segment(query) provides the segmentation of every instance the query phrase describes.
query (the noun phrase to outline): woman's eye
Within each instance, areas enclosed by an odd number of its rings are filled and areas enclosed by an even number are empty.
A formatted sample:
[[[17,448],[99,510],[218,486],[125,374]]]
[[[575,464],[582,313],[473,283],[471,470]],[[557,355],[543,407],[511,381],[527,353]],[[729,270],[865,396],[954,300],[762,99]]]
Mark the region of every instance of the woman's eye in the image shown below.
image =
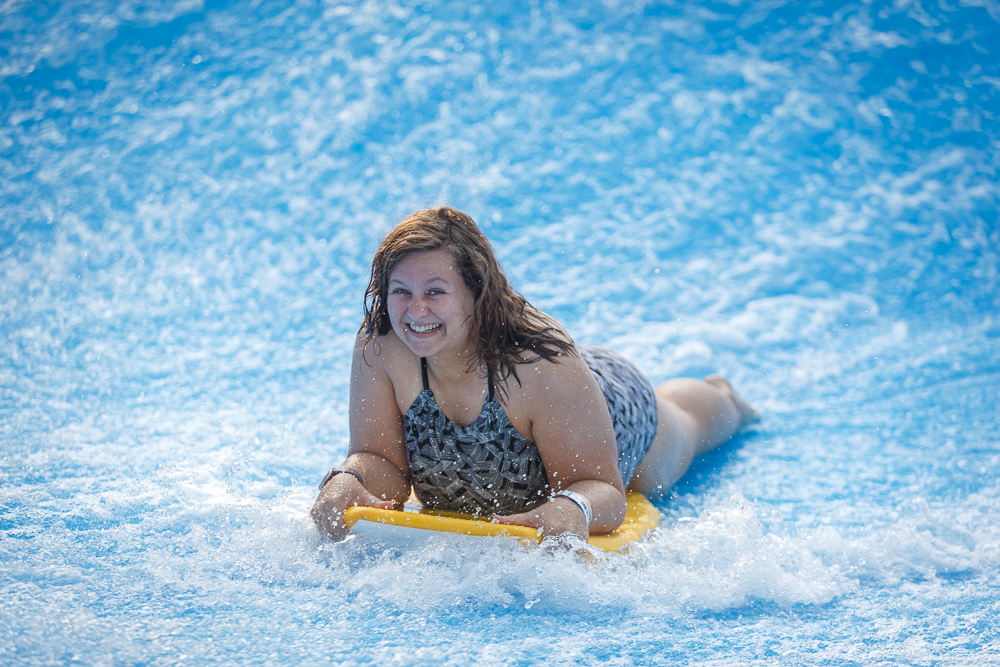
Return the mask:
[[[442,290],[437,289],[433,289],[428,291],[428,295],[435,296],[440,295],[444,293]]]

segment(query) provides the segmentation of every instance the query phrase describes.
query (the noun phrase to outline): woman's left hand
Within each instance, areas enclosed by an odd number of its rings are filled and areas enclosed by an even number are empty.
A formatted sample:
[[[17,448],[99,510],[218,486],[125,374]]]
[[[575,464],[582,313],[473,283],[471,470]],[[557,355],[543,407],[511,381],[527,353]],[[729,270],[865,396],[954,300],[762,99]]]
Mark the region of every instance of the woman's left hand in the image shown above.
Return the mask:
[[[586,541],[589,537],[589,530],[583,512],[571,501],[566,498],[556,498],[546,503],[526,512],[508,516],[494,515],[494,520],[498,523],[508,525],[519,525],[540,529],[543,537],[563,535],[569,533],[582,537]]]

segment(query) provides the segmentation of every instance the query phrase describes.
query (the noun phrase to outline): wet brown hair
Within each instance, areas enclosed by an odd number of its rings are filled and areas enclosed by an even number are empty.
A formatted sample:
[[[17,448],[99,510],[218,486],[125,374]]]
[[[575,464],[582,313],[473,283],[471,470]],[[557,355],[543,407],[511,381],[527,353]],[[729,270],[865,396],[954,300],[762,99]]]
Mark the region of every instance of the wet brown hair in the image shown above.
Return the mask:
[[[403,258],[414,252],[446,250],[450,253],[465,284],[473,292],[475,299],[470,330],[474,339],[476,358],[470,361],[470,370],[482,364],[501,393],[506,394],[506,379],[512,375],[519,382],[515,366],[543,359],[554,361],[561,354],[576,354],[573,342],[557,323],[533,307],[511,287],[496,259],[489,241],[469,216],[453,208],[441,207],[417,211],[402,221],[384,238],[373,259],[370,282],[365,294],[365,317],[362,330],[366,336],[365,346],[377,336],[386,335],[392,327],[387,307],[388,284],[391,273]]]

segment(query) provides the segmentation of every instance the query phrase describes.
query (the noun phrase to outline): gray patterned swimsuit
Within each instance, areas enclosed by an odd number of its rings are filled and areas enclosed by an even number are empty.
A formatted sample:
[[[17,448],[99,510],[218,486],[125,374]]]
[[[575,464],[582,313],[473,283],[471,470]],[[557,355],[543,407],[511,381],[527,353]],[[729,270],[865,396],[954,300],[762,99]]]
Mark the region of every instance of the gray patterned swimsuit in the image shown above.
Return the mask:
[[[514,428],[494,394],[492,378],[489,382],[489,394],[477,419],[467,427],[454,424],[441,411],[429,387],[426,360],[421,358],[423,389],[404,416],[405,442],[413,488],[419,500],[427,507],[475,515],[508,514],[526,511],[548,500],[550,493],[547,476],[537,447]],[[651,385],[633,365],[616,353],[598,347],[577,345],[577,350],[596,378],[608,405],[615,432],[621,477],[626,486],[654,439],[657,422],[656,400]]]

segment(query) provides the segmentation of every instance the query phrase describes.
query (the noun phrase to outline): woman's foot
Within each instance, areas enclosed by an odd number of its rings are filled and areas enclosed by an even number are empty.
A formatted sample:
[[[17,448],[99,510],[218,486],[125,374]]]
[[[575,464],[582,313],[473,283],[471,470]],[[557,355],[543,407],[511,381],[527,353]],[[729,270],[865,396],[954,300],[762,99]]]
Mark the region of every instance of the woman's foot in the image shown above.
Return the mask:
[[[727,379],[720,375],[713,375],[706,376],[704,382],[713,386],[720,390],[730,398],[736,406],[741,417],[741,421],[740,426],[759,421],[762,417],[761,413],[737,394]]]
[[[667,491],[688,469],[693,459],[726,442],[747,424],[760,418],[759,413],[734,392],[729,382],[721,376],[712,375],[703,380],[688,378],[674,378],[663,383],[656,388],[658,419],[656,435],[652,444],[633,476],[629,488],[651,497],[662,497]]]

